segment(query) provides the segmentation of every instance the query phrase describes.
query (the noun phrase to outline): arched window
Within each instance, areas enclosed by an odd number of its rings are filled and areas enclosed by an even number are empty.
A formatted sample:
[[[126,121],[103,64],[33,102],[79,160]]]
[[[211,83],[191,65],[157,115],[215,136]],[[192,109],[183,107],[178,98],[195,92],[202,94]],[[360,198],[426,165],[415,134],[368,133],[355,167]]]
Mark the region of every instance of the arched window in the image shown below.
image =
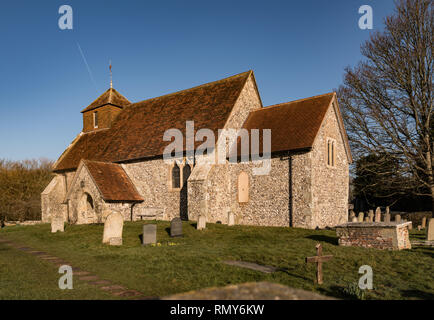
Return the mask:
[[[335,166],[336,153],[335,146],[335,141],[331,139],[327,139],[327,165],[333,167]]]
[[[87,209],[90,210],[94,210],[94,203],[92,197],[88,194],[86,194]]]
[[[186,163],[183,168],[183,185],[185,185],[191,173],[191,169],[190,165]]]
[[[239,203],[247,203],[249,200],[249,177],[247,173],[245,172],[241,172],[238,177],[238,199]]]
[[[94,127],[94,128],[98,128],[98,111],[96,111],[93,113]]]
[[[180,172],[180,168],[176,162],[175,163],[172,169],[172,188],[174,189],[178,189],[181,187]]]

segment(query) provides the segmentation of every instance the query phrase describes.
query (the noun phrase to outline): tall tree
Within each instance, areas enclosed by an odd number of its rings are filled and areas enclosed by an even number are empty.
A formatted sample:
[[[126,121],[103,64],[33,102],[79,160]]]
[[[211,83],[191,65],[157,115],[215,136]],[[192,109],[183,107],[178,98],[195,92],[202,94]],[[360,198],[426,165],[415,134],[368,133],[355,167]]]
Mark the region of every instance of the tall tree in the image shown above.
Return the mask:
[[[337,90],[349,138],[356,160],[373,154],[399,165],[395,167],[396,175],[384,175],[389,179],[393,177],[405,177],[406,184],[388,183],[398,187],[390,192],[409,192],[419,195],[427,195],[431,196],[434,209],[433,140],[434,127],[433,112],[433,29],[433,0],[402,0],[396,3],[396,12],[385,19],[385,28],[383,32],[376,32],[362,45],[361,50],[364,59],[354,68],[347,67],[344,79],[344,84]],[[382,164],[371,166],[370,170],[381,172]]]

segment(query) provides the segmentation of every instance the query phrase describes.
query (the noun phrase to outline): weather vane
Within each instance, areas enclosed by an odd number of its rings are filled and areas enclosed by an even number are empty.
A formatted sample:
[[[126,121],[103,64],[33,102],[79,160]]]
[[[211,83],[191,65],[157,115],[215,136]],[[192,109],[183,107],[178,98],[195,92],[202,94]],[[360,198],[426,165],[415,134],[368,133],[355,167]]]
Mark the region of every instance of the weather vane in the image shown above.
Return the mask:
[[[110,77],[110,88],[113,88],[112,75],[112,68],[111,59],[109,63]]]

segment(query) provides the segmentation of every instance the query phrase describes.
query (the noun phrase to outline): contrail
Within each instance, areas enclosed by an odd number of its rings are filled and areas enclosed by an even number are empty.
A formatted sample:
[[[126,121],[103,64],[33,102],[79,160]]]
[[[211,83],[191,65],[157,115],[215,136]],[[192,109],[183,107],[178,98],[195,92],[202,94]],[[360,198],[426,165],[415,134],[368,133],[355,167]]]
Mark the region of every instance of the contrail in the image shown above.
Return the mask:
[[[96,83],[94,79],[91,71],[86,59],[82,50],[78,42],[76,42],[81,55],[85,64],[90,77],[94,85],[96,90],[98,91],[98,89]]]

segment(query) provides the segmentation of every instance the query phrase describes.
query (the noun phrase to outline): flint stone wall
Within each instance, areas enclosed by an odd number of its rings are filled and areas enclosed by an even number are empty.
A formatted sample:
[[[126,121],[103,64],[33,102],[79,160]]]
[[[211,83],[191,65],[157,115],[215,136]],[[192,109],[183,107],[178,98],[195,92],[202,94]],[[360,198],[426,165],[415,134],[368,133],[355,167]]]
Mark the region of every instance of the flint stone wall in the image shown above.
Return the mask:
[[[377,223],[347,223],[336,227],[337,236],[339,237],[339,245],[344,246],[354,246],[358,247],[382,249],[394,250],[411,249],[411,244],[409,238],[409,233],[408,226],[412,223],[410,222],[399,223],[393,222],[387,223],[383,222]]]

